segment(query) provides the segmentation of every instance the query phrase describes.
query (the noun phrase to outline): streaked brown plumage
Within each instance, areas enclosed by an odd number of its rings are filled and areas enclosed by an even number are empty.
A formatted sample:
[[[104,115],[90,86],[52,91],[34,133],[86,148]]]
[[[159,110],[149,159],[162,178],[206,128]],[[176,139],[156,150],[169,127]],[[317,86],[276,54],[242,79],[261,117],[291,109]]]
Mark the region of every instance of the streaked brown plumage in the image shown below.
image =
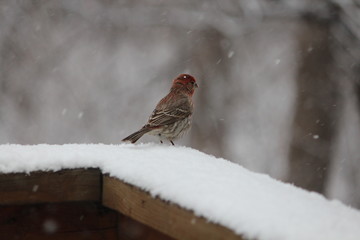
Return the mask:
[[[169,93],[164,98],[160,100],[149,118],[147,123],[138,131],[121,140],[124,141],[129,141],[134,143],[145,134],[157,135],[161,138],[167,138],[174,146],[173,140],[174,140],[180,137],[190,128],[191,118],[193,111],[193,107],[192,98],[194,91],[198,86],[194,77],[188,74],[181,74],[174,80]]]

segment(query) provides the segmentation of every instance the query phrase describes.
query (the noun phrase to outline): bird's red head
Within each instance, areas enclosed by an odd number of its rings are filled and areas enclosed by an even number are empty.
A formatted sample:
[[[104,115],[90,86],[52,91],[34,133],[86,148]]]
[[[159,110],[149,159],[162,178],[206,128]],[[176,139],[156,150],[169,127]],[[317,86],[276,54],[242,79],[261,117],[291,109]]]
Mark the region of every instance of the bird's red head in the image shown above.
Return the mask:
[[[195,88],[199,87],[198,86],[194,77],[188,74],[180,74],[175,80],[174,78],[173,84],[173,88],[181,88],[186,90],[192,95],[194,92]]]

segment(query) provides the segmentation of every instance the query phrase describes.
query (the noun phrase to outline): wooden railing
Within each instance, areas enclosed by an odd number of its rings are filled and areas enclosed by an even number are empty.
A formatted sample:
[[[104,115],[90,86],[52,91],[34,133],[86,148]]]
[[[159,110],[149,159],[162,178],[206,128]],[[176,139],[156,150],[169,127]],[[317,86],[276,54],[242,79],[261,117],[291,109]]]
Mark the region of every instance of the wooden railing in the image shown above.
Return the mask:
[[[13,174],[0,174],[0,205],[4,206],[11,205],[22,205],[46,203],[85,202],[96,202],[108,208],[110,208],[128,217],[160,232],[165,234],[163,239],[171,239],[169,238],[181,239],[244,239],[225,227],[210,222],[206,219],[201,217],[195,216],[193,212],[185,209],[173,203],[165,201],[157,197],[153,197],[148,193],[136,187],[114,178],[102,174],[99,169],[74,169],[72,170],[63,170],[56,172],[33,172],[30,174],[19,173]],[[158,234],[155,239],[160,239]]]

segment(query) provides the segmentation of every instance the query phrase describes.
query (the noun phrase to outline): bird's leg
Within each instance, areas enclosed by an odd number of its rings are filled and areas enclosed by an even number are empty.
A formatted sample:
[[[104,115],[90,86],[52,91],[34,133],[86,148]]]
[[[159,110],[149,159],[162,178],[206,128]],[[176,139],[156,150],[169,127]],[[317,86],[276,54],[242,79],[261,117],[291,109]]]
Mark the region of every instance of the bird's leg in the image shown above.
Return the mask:
[[[160,141],[161,144],[163,144],[163,141],[161,139],[161,134],[158,134]]]
[[[163,144],[163,142],[164,141],[160,140],[160,143]]]
[[[171,139],[170,141],[173,146],[175,146],[175,145]]]

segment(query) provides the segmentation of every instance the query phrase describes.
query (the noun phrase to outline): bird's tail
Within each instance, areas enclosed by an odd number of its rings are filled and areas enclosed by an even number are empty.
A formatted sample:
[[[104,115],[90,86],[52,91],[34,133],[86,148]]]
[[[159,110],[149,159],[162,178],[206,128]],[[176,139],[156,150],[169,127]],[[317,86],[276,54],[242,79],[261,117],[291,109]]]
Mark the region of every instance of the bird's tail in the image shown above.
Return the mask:
[[[146,133],[150,131],[152,129],[147,128],[143,128],[138,131],[130,135],[122,140],[123,141],[131,141],[129,142],[134,143],[139,139]]]

